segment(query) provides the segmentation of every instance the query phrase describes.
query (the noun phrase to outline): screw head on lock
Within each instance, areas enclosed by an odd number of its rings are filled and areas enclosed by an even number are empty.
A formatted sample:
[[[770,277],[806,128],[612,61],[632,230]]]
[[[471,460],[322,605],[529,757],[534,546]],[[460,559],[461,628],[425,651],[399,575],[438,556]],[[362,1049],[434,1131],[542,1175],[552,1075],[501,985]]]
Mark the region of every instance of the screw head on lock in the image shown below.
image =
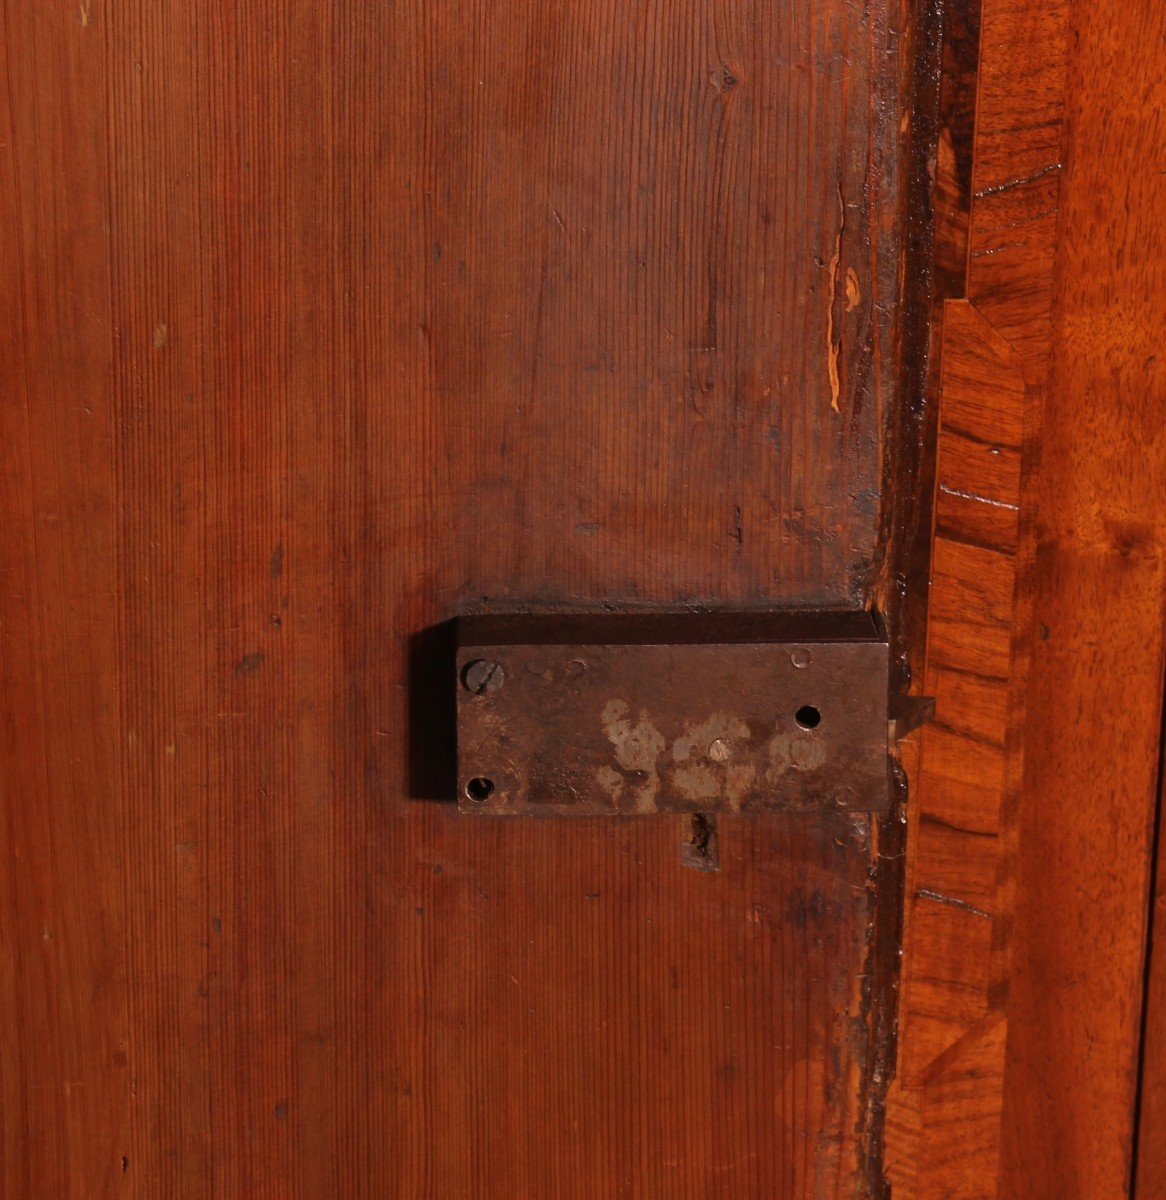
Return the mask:
[[[480,659],[471,661],[463,668],[461,676],[463,687],[472,694],[479,696],[495,692],[501,688],[505,680],[505,672],[501,664],[491,660]]]

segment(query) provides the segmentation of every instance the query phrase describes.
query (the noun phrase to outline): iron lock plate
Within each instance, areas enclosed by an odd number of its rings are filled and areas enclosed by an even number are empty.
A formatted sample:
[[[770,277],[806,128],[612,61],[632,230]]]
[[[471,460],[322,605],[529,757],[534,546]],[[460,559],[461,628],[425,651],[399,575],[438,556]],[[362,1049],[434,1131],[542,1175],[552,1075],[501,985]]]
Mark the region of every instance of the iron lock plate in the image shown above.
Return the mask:
[[[598,816],[683,812],[757,812],[798,810],[885,811],[890,800],[888,749],[888,641],[882,620],[870,612],[718,613],[468,617],[458,620],[457,711],[459,806],[463,812],[496,815]]]

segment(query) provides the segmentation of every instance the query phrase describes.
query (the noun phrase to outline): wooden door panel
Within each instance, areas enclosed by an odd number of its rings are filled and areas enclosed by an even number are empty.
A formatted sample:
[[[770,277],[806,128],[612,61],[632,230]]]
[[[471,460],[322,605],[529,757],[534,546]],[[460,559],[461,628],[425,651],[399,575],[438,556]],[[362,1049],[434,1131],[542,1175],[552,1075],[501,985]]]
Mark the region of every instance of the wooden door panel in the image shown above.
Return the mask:
[[[111,6],[7,4],[3,215],[16,249],[4,272],[3,679],[3,1163],[0,1196],[811,1197],[867,1195],[877,1174],[884,982],[893,954],[875,920],[879,832],[865,816],[722,819],[716,873],[681,866],[679,821],[470,822],[435,794],[452,750],[429,726],[441,688],[427,631],[457,612],[617,605],[862,606],[875,597],[894,375],[899,129],[897,10],[888,5],[560,3]]]

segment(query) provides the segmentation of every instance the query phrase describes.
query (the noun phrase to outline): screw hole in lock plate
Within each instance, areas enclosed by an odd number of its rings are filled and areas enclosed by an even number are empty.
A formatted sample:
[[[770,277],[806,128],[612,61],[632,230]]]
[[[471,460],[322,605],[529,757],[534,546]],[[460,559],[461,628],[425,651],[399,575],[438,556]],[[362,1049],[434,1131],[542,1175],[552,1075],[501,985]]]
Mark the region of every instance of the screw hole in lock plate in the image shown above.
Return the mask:
[[[479,776],[469,779],[465,788],[467,798],[476,803],[483,803],[488,800],[495,790],[494,784],[491,779]]]
[[[795,720],[800,727],[807,730],[811,730],[819,726],[822,718],[820,710],[816,706],[807,704],[799,707],[795,714]]]

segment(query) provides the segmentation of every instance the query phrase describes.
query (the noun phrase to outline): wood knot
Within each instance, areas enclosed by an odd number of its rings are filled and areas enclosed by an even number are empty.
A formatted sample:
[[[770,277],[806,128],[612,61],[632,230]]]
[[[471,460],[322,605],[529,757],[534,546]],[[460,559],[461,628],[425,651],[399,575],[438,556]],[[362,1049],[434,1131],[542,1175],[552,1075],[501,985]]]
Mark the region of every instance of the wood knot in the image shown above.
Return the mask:
[[[720,66],[710,74],[710,83],[718,93],[723,94],[733,90],[739,83],[739,79],[733,71],[727,66]]]

